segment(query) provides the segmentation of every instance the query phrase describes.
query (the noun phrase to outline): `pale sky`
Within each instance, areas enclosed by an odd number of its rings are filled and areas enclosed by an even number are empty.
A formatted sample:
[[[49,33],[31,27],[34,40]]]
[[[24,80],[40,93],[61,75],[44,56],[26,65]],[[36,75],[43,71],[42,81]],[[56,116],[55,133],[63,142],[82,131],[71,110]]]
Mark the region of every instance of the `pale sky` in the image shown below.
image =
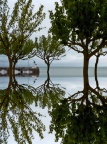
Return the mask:
[[[36,37],[38,37],[42,35],[47,35],[47,33],[49,29],[51,26],[49,18],[49,12],[47,11],[51,10],[55,10],[54,9],[55,4],[54,6],[55,1],[59,2],[60,4],[60,0],[33,0],[34,8],[34,9],[36,12],[41,4],[44,5],[44,12],[46,13],[46,17],[44,21],[42,23],[42,27],[47,27],[39,32],[33,34],[31,38],[34,39]],[[65,58],[64,56],[61,60],[57,61],[54,61],[52,64],[52,66],[56,66],[54,65],[59,66],[83,66],[83,56],[82,54],[78,54],[78,53],[72,50],[68,51],[67,47],[66,49],[68,52],[67,51]],[[100,57],[99,67],[100,66],[106,66],[106,63],[107,59],[106,61],[107,57],[106,59],[107,56],[103,57]],[[39,66],[43,66],[45,65],[44,61],[36,57],[32,58],[35,60],[38,65]],[[10,8],[11,10],[13,6],[16,1],[17,0],[8,0],[8,1]],[[90,66],[94,66],[95,58],[96,57],[92,57],[90,61]]]

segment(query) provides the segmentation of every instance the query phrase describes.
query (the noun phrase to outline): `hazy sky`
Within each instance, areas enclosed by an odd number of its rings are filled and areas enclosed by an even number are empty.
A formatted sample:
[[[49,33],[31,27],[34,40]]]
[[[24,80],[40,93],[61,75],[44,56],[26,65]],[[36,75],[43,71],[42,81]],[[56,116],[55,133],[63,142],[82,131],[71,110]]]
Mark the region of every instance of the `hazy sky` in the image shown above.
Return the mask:
[[[47,33],[49,29],[51,26],[49,18],[49,12],[47,11],[51,10],[55,10],[54,9],[55,4],[54,6],[55,1],[59,2],[60,4],[60,0],[33,0],[34,7],[34,11],[37,11],[39,7],[41,4],[44,5],[44,12],[46,13],[46,17],[44,21],[42,22],[42,26],[45,27],[47,27],[39,32],[35,33],[32,35],[32,39],[36,37],[38,37],[42,35],[47,35]],[[82,54],[78,54],[78,53],[72,50],[68,51],[67,47],[66,49],[68,52],[66,53],[66,57],[65,57],[58,61],[54,61],[52,64],[52,65],[63,66],[82,66],[83,64],[83,56]],[[106,56],[104,57],[100,57],[100,61],[99,64],[100,66],[104,66],[105,65],[106,67],[106,60],[107,62],[106,58],[107,60]],[[34,59],[37,63],[39,65],[44,65],[44,64],[43,60],[40,59],[36,57]],[[14,4],[17,1],[15,0],[8,0],[11,11],[12,9],[12,8]],[[90,66],[94,66],[95,57],[92,57],[90,61]]]

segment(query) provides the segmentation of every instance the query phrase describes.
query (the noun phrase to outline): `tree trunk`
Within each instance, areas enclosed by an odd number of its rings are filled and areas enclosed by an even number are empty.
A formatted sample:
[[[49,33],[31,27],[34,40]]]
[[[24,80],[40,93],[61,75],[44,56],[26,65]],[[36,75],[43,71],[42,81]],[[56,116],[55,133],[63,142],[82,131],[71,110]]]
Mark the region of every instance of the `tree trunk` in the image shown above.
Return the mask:
[[[49,71],[50,69],[50,65],[48,61],[47,66],[47,79],[50,79]]]
[[[13,78],[11,73],[9,76],[9,81],[7,90],[9,94],[13,81]]]
[[[13,74],[13,70],[12,66],[13,68],[12,64],[13,66],[13,62],[10,56],[8,56],[9,66],[8,71],[9,81],[8,88],[8,92],[9,92],[13,82],[13,75],[12,72]]]
[[[9,77],[12,77],[13,73],[13,63],[12,59],[8,56],[9,66],[8,73]]]
[[[97,70],[99,59],[99,55],[100,57],[99,52],[96,56],[96,60],[94,73],[95,75],[96,86],[99,90],[99,85],[97,77]]]
[[[83,77],[84,81],[83,79],[84,84],[84,88],[88,86],[89,86],[88,73],[88,69],[89,61],[88,54],[85,53],[84,55],[84,59],[83,72]]]
[[[16,60],[13,64],[13,77],[15,77],[15,67],[17,62]]]
[[[83,71],[83,75],[84,89],[84,95],[86,99],[86,105],[88,105],[88,101],[89,103],[88,98],[88,90],[89,84],[88,75],[88,71],[89,59],[88,54],[88,50],[89,49],[85,50],[83,54],[84,54],[84,60]]]

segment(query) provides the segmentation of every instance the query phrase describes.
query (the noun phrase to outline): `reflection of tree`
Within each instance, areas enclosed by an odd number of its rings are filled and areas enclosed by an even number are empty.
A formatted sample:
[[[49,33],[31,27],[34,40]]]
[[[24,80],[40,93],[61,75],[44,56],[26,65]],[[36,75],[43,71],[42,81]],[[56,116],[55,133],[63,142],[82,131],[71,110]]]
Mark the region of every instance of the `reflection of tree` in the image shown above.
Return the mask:
[[[107,128],[106,130],[107,124],[107,98],[103,96],[105,92],[106,94],[107,92],[107,90],[101,88],[99,92],[97,89],[93,89],[91,86],[87,86],[87,94],[83,92],[86,91],[86,90],[80,91],[65,99],[60,101],[60,103],[57,103],[54,107],[50,113],[50,114],[52,118],[50,129],[50,132],[53,132],[54,129],[56,133],[55,135],[57,140],[60,138],[62,138],[62,143],[65,144],[93,144],[91,143],[99,144],[101,143],[106,144],[107,142]]]
[[[40,107],[41,107],[43,108],[47,106],[49,108],[51,108],[52,107],[62,99],[63,99],[64,95],[65,95],[65,91],[63,87],[62,89],[59,84],[56,84],[52,83],[51,79],[50,81],[50,77],[48,77],[46,81],[45,80],[44,84],[40,85],[39,87],[35,88],[31,86],[29,86],[29,90],[35,95],[36,95],[35,100],[37,106],[39,103]]]
[[[20,85],[15,81],[11,83],[9,82],[8,88],[4,90],[0,90],[0,110],[1,108],[0,117],[0,138],[0,143],[7,143],[9,135],[10,135],[10,128],[13,133],[16,142],[21,144],[26,143],[32,144],[33,133],[34,131],[38,132],[40,137],[43,138],[43,136],[42,131],[46,129],[45,128],[39,117],[40,116],[42,116],[39,113],[33,112],[29,105],[33,103],[35,97],[33,95],[27,88],[21,85]]]

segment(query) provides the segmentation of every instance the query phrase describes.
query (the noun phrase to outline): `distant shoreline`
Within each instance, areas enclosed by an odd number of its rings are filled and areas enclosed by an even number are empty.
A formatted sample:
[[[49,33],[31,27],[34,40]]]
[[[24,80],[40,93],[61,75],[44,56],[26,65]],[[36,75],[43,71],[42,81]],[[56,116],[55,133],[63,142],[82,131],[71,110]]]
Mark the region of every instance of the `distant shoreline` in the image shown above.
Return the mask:
[[[80,67],[68,66],[49,66],[52,68],[82,68],[84,67]],[[107,68],[106,66],[101,66],[103,67],[99,66],[97,67],[100,68]],[[42,68],[46,68],[46,66],[39,66],[38,64],[38,67]],[[96,68],[94,67],[90,66],[92,67],[88,67],[91,68]]]

